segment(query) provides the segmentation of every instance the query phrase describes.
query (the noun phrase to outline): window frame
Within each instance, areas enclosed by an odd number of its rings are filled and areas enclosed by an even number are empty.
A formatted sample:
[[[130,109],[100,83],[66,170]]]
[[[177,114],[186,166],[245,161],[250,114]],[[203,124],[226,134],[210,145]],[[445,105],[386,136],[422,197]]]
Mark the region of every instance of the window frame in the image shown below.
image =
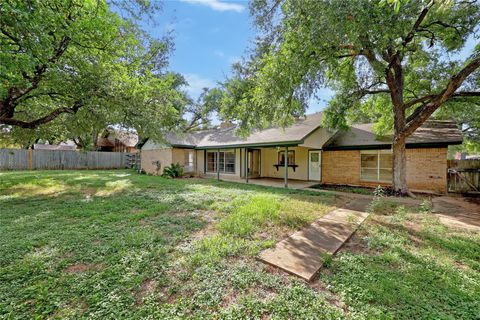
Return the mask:
[[[217,167],[220,174],[236,174],[236,149],[222,149],[218,151],[216,150],[206,150],[205,162],[206,166],[205,167],[205,173],[217,173]],[[213,170],[209,170],[209,154],[213,154]],[[231,161],[227,163],[227,154],[233,154],[233,157],[228,160],[233,160],[233,163]],[[233,171],[228,171],[225,169],[233,164],[233,165]],[[219,155],[219,159],[217,159],[217,151]],[[218,168],[219,164],[221,166]]]
[[[190,173],[195,171],[195,165],[194,167],[195,161],[195,154],[193,149],[184,149],[184,169],[186,173]]]
[[[277,165],[285,166],[285,161],[282,162],[281,160],[281,156],[283,153],[283,155],[285,154],[285,150],[279,150],[277,156]],[[291,154],[294,156],[292,156],[293,160],[293,162],[292,164],[289,160],[288,165],[288,166],[293,165],[295,165],[296,160],[295,151],[295,150],[288,150],[288,154],[287,156]],[[284,158],[285,160],[285,155]]]
[[[383,167],[380,166],[381,160],[381,155],[384,154],[392,155],[393,154],[391,149],[377,149],[373,150],[361,150],[360,153],[360,181],[373,182],[388,183],[392,183],[393,175],[393,164],[392,162],[391,167],[387,168]],[[377,156],[376,167],[374,168],[363,167],[362,164],[362,155],[364,154],[371,155],[375,155]],[[362,178],[362,170],[364,169],[376,169],[377,173],[376,174],[377,178],[375,179]],[[391,170],[392,175],[392,179],[388,180],[381,180],[380,177],[380,171],[382,170]]]

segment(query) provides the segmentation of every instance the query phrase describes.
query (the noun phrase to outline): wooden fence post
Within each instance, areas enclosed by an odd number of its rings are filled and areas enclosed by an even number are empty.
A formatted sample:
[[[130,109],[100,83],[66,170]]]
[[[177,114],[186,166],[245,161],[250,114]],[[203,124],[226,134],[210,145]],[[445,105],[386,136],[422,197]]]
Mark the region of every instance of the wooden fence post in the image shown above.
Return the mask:
[[[33,149],[29,148],[31,149],[28,149],[28,169],[31,170],[33,169]]]

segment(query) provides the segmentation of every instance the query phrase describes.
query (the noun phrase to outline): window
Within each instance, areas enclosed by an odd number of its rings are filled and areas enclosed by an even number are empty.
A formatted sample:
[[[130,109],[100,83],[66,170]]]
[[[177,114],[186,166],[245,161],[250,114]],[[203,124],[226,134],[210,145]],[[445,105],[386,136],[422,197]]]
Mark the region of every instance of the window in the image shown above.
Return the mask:
[[[223,150],[219,152],[219,156],[218,167],[220,173],[224,173],[235,174],[235,150]],[[207,172],[217,172],[217,151],[207,151]]]
[[[294,165],[295,163],[295,151],[288,151],[288,165]],[[284,165],[285,163],[285,151],[279,151],[278,154],[278,164],[280,165]]]
[[[193,172],[194,170],[194,154],[193,150],[185,150],[184,153],[184,171],[187,172]]]
[[[390,150],[371,150],[367,151],[361,151],[361,180],[373,181],[392,182],[392,154]]]

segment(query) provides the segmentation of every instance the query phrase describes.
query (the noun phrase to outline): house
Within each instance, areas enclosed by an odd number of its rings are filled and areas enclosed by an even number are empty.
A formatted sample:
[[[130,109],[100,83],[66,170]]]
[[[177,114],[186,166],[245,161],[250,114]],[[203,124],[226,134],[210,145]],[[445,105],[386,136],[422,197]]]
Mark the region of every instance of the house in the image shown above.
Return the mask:
[[[68,140],[68,141],[57,144],[41,143],[37,143],[33,145],[33,149],[36,150],[54,150],[73,151],[77,150],[77,147],[73,141]]]
[[[97,139],[97,150],[107,152],[121,152],[134,153],[138,152],[136,146],[139,140],[138,135],[134,132],[110,127],[105,130],[103,135]]]
[[[150,174],[161,174],[164,167],[176,162],[184,165],[185,172],[197,176],[231,180],[238,179],[277,178],[284,180],[287,187],[289,179],[308,181],[318,181],[318,183],[364,186],[390,185],[392,178],[392,166],[391,137],[377,137],[373,132],[372,124],[356,124],[347,131],[333,131],[321,126],[322,113],[315,113],[299,119],[291,126],[286,128],[273,127],[252,132],[250,136],[243,138],[235,136],[235,127],[222,128],[193,133],[182,136],[170,134],[166,135],[164,144],[148,140],[142,147],[141,165],[143,170]],[[428,121],[407,140],[407,182],[410,189],[445,193],[447,189],[447,146],[462,143],[462,134],[452,121]]]

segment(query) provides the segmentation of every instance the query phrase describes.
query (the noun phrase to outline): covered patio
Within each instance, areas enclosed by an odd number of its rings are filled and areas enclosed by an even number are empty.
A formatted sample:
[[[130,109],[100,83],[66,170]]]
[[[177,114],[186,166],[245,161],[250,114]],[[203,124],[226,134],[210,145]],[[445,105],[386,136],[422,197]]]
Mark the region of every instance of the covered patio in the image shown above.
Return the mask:
[[[252,184],[256,185],[272,187],[285,187],[285,183],[284,179],[278,178],[248,178],[248,184]],[[300,189],[309,188],[319,183],[318,181],[312,181],[292,180],[288,180],[288,188],[293,189]],[[246,179],[233,179],[223,178],[222,181],[225,181],[241,183],[247,183]]]

